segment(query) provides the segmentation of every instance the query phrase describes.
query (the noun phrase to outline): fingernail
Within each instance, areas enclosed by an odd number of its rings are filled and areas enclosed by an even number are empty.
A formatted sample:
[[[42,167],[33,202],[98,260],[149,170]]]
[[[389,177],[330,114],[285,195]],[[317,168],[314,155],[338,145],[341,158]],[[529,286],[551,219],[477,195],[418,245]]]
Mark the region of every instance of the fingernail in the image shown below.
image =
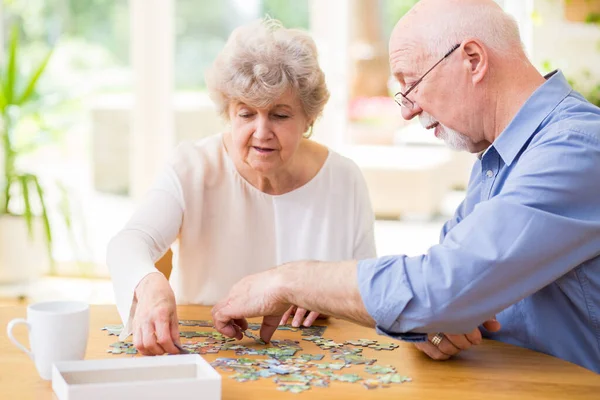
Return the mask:
[[[292,327],[296,327],[295,328],[299,327],[299,322],[295,320],[292,322]]]

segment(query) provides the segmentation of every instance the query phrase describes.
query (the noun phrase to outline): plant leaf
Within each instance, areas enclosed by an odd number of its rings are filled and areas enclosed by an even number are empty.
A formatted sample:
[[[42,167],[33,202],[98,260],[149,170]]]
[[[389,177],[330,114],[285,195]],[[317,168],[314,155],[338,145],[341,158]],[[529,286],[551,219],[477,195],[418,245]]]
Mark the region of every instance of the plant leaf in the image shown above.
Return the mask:
[[[25,219],[27,226],[29,237],[33,240],[33,213],[31,207],[29,192],[29,175],[19,175],[17,178],[21,185],[22,192],[24,203],[24,208],[23,215]]]
[[[7,102],[5,94],[5,85],[1,78],[0,79],[0,112],[2,112],[3,113],[7,105]]]
[[[17,104],[21,105],[29,99],[34,92],[37,83],[39,79],[43,73],[51,57],[53,50],[50,50],[39,66],[37,68],[35,72],[32,76],[26,88],[21,96],[17,102]]]
[[[17,25],[13,25],[11,32],[9,47],[9,52],[8,65],[6,73],[5,92],[6,101],[7,105],[9,104],[13,104],[16,85],[17,63],[16,56],[17,58],[18,47],[19,33]]]
[[[55,268],[54,259],[52,255],[52,236],[51,229],[46,206],[45,202],[43,189],[40,184],[38,178],[34,175],[30,175],[30,179],[34,182],[40,202],[42,214],[42,218],[46,239],[47,250],[50,261],[51,267],[50,273],[55,275]]]

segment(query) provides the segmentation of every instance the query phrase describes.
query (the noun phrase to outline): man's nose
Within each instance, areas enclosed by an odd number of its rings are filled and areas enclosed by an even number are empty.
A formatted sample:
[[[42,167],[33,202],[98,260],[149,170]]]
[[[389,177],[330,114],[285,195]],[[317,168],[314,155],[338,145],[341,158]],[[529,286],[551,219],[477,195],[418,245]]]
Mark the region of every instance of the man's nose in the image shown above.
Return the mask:
[[[410,120],[421,113],[423,111],[417,103],[414,103],[413,107],[411,108],[402,107],[402,117],[406,120]]]

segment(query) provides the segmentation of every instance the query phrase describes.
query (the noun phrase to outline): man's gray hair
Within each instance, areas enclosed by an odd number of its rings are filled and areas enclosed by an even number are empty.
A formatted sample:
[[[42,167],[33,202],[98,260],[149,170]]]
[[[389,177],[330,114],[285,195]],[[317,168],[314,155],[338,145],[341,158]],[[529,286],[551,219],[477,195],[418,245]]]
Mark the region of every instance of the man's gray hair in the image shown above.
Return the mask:
[[[429,28],[423,27],[424,41],[427,45],[428,55],[435,57],[441,57],[455,45],[468,38],[478,38],[489,49],[502,57],[515,58],[520,58],[525,54],[523,45],[520,38],[519,28],[515,19],[496,5],[470,5],[461,9],[456,8],[452,11],[439,15]]]
[[[326,86],[324,74],[319,65],[316,44],[308,33],[301,30],[284,28],[280,22],[268,17],[237,28],[231,34],[225,46],[205,75],[209,94],[217,106],[219,113],[227,119],[229,106],[232,101],[239,101],[253,107],[262,108],[268,107],[279,97],[290,89],[298,97],[308,120],[312,123],[320,114],[329,98],[329,92]]]

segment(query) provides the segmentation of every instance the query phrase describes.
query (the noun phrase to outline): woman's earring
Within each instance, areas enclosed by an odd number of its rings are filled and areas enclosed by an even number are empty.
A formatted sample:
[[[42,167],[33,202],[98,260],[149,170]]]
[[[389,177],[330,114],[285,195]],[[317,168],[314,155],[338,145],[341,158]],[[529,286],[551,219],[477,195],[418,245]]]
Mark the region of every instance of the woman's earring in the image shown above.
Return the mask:
[[[310,138],[312,136],[313,132],[313,125],[311,124],[307,132],[308,133],[305,133],[304,137],[306,138]]]

